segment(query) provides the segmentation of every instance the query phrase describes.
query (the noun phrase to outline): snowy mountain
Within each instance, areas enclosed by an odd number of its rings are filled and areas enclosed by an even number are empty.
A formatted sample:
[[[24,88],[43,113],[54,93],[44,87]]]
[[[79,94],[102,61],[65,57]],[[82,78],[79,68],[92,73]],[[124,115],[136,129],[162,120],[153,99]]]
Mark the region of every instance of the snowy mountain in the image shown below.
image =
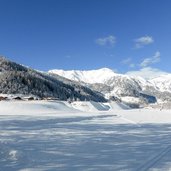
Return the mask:
[[[73,70],[69,71],[59,70],[50,70],[49,73],[52,74],[60,75],[61,76],[75,81],[85,83],[83,84],[88,84],[87,86],[104,94],[109,97],[110,96],[115,95],[119,94],[118,95],[122,94],[131,95],[133,90],[135,93],[135,91],[140,89],[139,85],[130,77],[125,75],[115,73],[113,70],[106,68],[101,68],[103,69],[85,71]],[[108,87],[108,91],[107,89]]]
[[[149,80],[149,82],[153,84],[154,87],[158,90],[163,92],[166,91],[171,92],[171,74],[165,74],[167,75],[162,75],[156,78]]]
[[[9,60],[3,57],[0,57],[0,93],[3,94],[12,94],[31,95],[36,96],[42,98],[56,98],[60,100],[77,100],[75,99],[83,100],[104,101],[106,101],[104,97],[101,95],[84,86],[62,77],[49,75],[49,74],[37,71],[16,63]]]
[[[129,92],[131,96],[131,91],[138,91],[141,89],[140,84],[144,82],[145,86],[147,81],[142,78],[140,79],[142,80],[136,80],[132,77],[126,75],[120,74],[115,73],[113,70],[106,68],[101,68],[103,69],[85,71],[71,70],[73,71],[55,70],[50,70],[49,73],[52,74],[52,73],[69,79],[72,80],[84,83],[93,88],[96,89],[97,86],[99,90],[100,88],[101,90],[99,91],[106,91],[106,93],[103,92],[103,94],[107,94],[107,93],[109,90],[111,95],[122,94],[127,94],[127,96]],[[109,88],[108,89],[108,90],[105,89]]]
[[[50,70],[49,73],[54,74],[56,74],[69,79],[72,80],[80,82],[91,83],[89,84],[98,83],[104,83],[110,79],[111,78],[117,75],[117,74],[113,72],[113,70],[106,68],[100,68],[102,69],[94,70],[85,71],[75,70],[66,71],[64,70]]]
[[[50,69],[49,74],[54,74],[59,75],[72,80],[80,82],[90,88],[94,90],[103,93],[106,98],[110,99],[117,98],[128,103],[144,103],[155,102],[155,97],[159,100],[171,100],[171,74],[161,76],[153,79],[147,80],[141,77],[135,77],[122,74],[115,73],[113,70],[106,68],[101,68],[103,69],[84,71],[74,70],[70,71],[58,70],[51,70]]]

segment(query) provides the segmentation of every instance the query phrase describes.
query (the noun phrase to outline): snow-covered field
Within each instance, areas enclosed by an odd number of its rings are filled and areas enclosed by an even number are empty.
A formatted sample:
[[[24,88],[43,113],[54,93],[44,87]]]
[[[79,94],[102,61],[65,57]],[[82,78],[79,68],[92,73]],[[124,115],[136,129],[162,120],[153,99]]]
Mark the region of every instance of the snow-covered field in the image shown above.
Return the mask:
[[[71,105],[66,102],[29,101],[27,102],[21,101],[0,101],[0,171],[43,171],[47,170],[54,171],[58,170],[85,171],[105,171],[109,170],[116,171],[120,170],[139,171],[149,170],[154,171],[166,171],[171,170],[171,111],[167,110],[163,111],[151,109],[137,109],[131,110],[125,106],[115,103],[109,104],[105,104],[90,102],[75,102]]]

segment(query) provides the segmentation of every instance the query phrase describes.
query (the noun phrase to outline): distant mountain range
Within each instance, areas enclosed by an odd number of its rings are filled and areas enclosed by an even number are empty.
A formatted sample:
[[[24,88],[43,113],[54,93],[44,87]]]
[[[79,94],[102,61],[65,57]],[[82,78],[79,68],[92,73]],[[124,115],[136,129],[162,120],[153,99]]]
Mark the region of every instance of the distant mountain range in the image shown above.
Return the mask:
[[[48,72],[43,72],[32,69],[16,63],[9,60],[4,57],[0,57],[0,93],[3,94],[32,95],[41,98],[55,98],[61,100],[65,100],[76,101],[74,100],[88,101],[105,102],[109,100],[112,100],[125,103],[132,107],[146,106],[150,104],[155,103],[171,102],[171,74],[163,75],[159,76],[159,77],[147,80],[141,77],[136,77],[115,73],[112,69],[104,68],[96,70],[84,71],[74,70],[70,71],[58,70],[51,70]]]
[[[79,82],[79,83],[88,87],[103,94],[105,98],[110,99],[117,99],[126,103],[133,104],[143,104],[141,105],[157,102],[155,101],[162,102],[167,101],[171,101],[171,74],[167,74],[159,76],[159,77],[147,80],[141,77],[135,77],[122,74],[115,73],[113,70],[106,68],[101,68],[103,69],[85,71],[73,70],[69,71],[59,70],[50,70],[49,73],[59,75],[66,78]]]
[[[151,86],[160,91],[166,91],[171,92],[171,74],[159,75],[161,76],[151,79],[147,80],[139,76],[140,77],[135,77],[122,74],[115,73],[114,71],[108,68],[101,68],[101,69],[85,71],[75,70],[71,70],[67,71],[63,70],[50,70],[49,73],[51,73],[56,74],[74,81],[82,82],[86,83],[91,84],[99,83],[108,85],[115,84],[113,83],[117,81],[113,81],[116,79],[125,80],[135,81],[138,82],[141,87],[143,88],[146,86]]]

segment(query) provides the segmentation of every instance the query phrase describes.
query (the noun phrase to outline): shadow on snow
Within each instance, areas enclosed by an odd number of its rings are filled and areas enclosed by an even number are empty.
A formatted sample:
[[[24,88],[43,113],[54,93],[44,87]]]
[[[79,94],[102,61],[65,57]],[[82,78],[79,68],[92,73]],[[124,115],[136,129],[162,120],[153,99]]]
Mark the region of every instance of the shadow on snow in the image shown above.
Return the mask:
[[[4,120],[0,120],[0,170],[6,171],[17,170],[61,170],[72,170],[76,171],[83,170],[89,171],[110,170],[128,170],[133,171],[148,170],[156,168],[160,170],[167,169],[167,167],[171,166],[171,124],[144,124],[139,127],[133,124],[99,124],[95,122],[94,123],[88,122],[94,119],[103,119],[108,118],[117,117],[113,115],[100,115],[102,116],[88,117],[66,118],[50,118],[42,120],[41,118],[35,120],[28,118]]]

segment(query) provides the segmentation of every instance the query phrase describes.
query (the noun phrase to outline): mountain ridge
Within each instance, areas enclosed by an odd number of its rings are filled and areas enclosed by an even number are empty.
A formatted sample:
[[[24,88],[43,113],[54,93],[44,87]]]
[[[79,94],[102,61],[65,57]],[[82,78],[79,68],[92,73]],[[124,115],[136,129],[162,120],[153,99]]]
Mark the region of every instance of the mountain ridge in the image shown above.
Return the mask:
[[[154,86],[155,84],[158,88],[159,90],[161,87],[161,91],[163,88],[163,91],[167,91],[171,92],[171,73],[169,74],[162,74],[157,77],[150,79],[146,79],[141,76],[131,76],[126,74],[122,74],[116,73],[111,69],[107,68],[99,68],[101,69],[93,70],[65,70],[59,69],[61,70],[56,69],[52,70],[49,70],[48,73],[51,73],[59,75],[69,79],[77,81],[91,84],[98,83],[102,83],[108,85],[114,77],[123,77],[130,80],[137,80],[140,84],[144,85],[143,84]],[[162,84],[166,84],[165,88],[162,87]],[[157,86],[156,84],[158,84],[161,83],[160,86]],[[91,76],[94,75],[93,77]],[[96,77],[99,76],[101,77]],[[96,79],[91,79],[94,78]],[[167,81],[167,85],[166,83]]]
[[[106,101],[106,99],[98,93],[95,92],[88,88],[83,86],[83,85],[76,84],[70,80],[64,81],[67,79],[63,78],[60,78],[60,79],[55,76],[49,75],[48,73],[40,72],[36,70],[24,66],[11,61],[4,57],[0,57],[0,93],[3,94],[19,94],[32,95],[37,96],[41,98],[45,98],[49,97],[56,98],[60,100],[77,100],[75,99],[83,100],[104,101]]]
[[[107,79],[108,79],[113,76],[117,74],[113,72],[114,71],[108,68],[99,68],[101,69],[93,70],[66,70],[66,71],[61,69],[59,70],[55,69],[53,70],[49,70],[48,73],[56,74],[72,80],[81,82],[90,83],[102,83]],[[105,75],[103,74],[106,73]]]
[[[100,68],[102,69],[84,71],[76,70],[69,71],[61,70],[51,70],[47,73],[52,73],[57,75],[61,75],[66,78],[80,82],[84,83],[86,85],[90,88],[97,91],[101,92],[108,99],[115,97],[113,98],[120,98],[120,100],[124,100],[126,96],[129,97],[140,98],[149,96],[150,100],[152,96],[153,96],[162,101],[167,100],[171,101],[171,74],[161,75],[159,77],[147,80],[140,76],[133,76],[122,74],[115,73],[114,71],[108,68]],[[91,76],[94,75],[94,77]]]

